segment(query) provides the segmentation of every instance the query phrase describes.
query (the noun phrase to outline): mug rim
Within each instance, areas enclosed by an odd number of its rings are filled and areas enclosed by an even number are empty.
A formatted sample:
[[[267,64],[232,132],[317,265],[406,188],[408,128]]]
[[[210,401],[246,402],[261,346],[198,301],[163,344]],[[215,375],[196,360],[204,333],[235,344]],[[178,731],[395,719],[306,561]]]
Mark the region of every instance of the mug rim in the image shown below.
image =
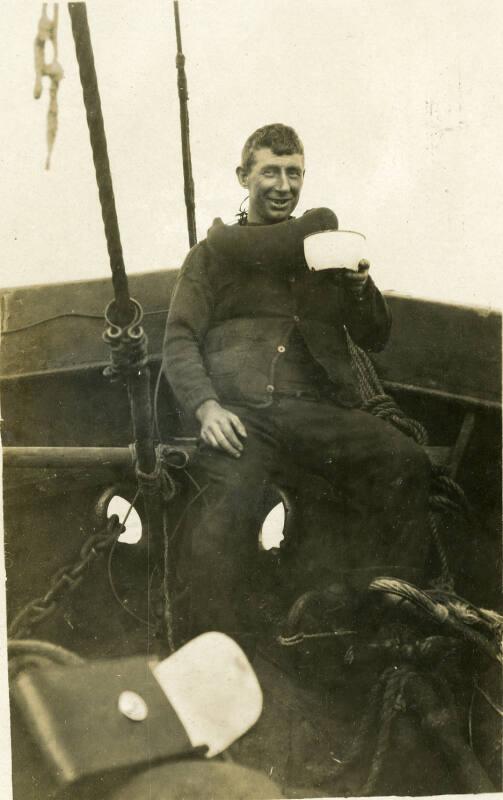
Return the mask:
[[[361,237],[366,241],[366,236],[360,232],[352,230],[346,229],[338,229],[336,230],[330,229],[324,230],[312,232],[304,236],[304,241],[309,238],[313,236],[325,233],[350,233],[355,234]]]

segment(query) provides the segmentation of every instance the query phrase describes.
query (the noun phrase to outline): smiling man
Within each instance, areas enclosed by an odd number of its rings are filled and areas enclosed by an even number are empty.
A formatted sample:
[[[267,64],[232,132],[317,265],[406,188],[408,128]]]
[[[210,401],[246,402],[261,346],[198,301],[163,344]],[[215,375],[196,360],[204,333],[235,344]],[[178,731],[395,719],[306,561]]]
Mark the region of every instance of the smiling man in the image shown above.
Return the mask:
[[[286,136],[283,148],[276,141],[275,152],[271,148],[260,145],[260,132],[255,132],[246,143],[243,154],[243,164],[237,167],[236,174],[242,187],[248,190],[250,197],[250,205],[247,222],[257,224],[267,224],[280,222],[289,218],[297,205],[304,178],[304,158],[302,144],[293,132],[289,142]],[[280,153],[282,149],[290,150],[294,145],[298,152]],[[256,141],[260,146],[255,147]]]
[[[361,404],[348,350],[346,330],[357,344],[368,350],[381,350],[389,335],[390,317],[385,301],[368,274],[368,263],[362,262],[358,272],[331,270],[311,273],[303,257],[303,236],[315,230],[337,229],[337,217],[327,209],[317,209],[293,220],[304,180],[304,150],[296,131],[280,123],[259,128],[247,140],[236,172],[240,185],[249,192],[249,212],[239,225],[227,226],[217,219],[205,239],[190,251],[178,278],[167,321],[163,365],[169,381],[185,412],[200,425],[200,445],[191,471],[202,495],[186,508],[178,575],[191,589],[189,637],[205,630],[222,630],[253,651],[253,617],[249,603],[251,576],[258,557],[258,535],[262,521],[264,488],[292,462],[328,480],[341,500],[334,512],[334,528],[361,553],[362,541],[374,552],[368,580],[378,574],[396,574],[417,580],[423,564],[428,541],[426,517],[430,465],[421,448],[388,424],[358,409]],[[362,565],[355,562],[353,571],[361,576]]]

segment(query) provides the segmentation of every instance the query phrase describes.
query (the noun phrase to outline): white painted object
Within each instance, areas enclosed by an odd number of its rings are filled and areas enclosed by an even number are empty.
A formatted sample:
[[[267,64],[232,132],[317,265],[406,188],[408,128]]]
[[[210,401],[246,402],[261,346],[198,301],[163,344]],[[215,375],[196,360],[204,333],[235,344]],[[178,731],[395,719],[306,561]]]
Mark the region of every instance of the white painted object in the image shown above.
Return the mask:
[[[304,238],[304,252],[306,261],[311,271],[318,271],[328,269],[345,269],[357,271],[359,260],[368,258],[367,251],[367,241],[364,235],[355,231],[339,230],[337,231],[324,231],[310,234]]]
[[[284,502],[280,502],[269,512],[264,521],[261,529],[260,540],[262,547],[266,550],[279,547],[284,537],[284,529],[286,516]]]
[[[138,694],[132,691],[127,690],[120,693],[118,700],[118,709],[122,714],[132,721],[144,721],[148,715],[148,707],[144,699]]]
[[[263,702],[262,692],[255,673],[241,648],[227,635],[217,632],[209,632],[201,635],[192,640],[166,659],[152,667],[152,671],[182,723],[193,747],[208,745],[206,757],[210,758],[225,750],[256,723],[261,714]]]
[[[140,541],[142,534],[142,525],[141,520],[135,508],[130,508],[130,502],[119,495],[114,495],[109,503],[107,510],[107,516],[109,519],[112,515],[116,514],[121,522],[126,518],[125,526],[126,530],[118,537],[118,542],[129,544],[135,544]]]

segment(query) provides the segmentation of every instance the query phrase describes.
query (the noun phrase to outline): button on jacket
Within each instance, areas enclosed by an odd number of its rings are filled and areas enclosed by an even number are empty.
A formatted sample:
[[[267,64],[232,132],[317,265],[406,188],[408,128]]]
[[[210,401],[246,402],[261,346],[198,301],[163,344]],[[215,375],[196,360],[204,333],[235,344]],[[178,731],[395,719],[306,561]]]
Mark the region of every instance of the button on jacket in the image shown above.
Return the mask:
[[[326,376],[331,398],[340,406],[353,407],[360,402],[347,345],[345,328],[357,344],[366,350],[379,351],[388,339],[391,321],[386,302],[369,276],[362,296],[357,297],[344,287],[340,273],[332,269],[312,273],[302,259],[294,259],[291,264],[263,263],[252,267],[219,256],[204,239],[190,251],[180,271],[168,315],[164,344],[163,365],[169,381],[182,407],[192,414],[207,399],[261,406],[271,402],[279,359],[284,358],[294,331],[302,337],[312,358]],[[288,382],[288,374],[281,365],[282,389]]]

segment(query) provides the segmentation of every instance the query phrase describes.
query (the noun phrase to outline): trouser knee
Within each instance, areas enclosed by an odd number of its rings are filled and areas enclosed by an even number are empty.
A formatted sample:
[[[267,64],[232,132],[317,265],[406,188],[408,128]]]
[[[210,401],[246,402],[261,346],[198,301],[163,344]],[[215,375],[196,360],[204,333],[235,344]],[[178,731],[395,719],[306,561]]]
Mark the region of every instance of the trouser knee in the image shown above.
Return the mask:
[[[405,481],[411,479],[416,480],[420,483],[428,481],[431,470],[430,462],[424,448],[409,437],[397,431],[383,446],[377,458],[376,462],[380,470],[386,470],[391,477],[399,476]]]

